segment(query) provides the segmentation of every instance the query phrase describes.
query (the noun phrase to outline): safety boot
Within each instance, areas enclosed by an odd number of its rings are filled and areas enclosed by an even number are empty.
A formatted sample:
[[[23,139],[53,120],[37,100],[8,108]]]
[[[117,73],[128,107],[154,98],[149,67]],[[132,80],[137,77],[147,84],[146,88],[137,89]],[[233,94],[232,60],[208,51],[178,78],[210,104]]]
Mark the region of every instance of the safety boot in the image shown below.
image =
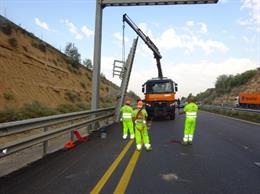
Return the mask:
[[[151,151],[152,149],[151,144],[145,144],[145,147],[146,151]]]

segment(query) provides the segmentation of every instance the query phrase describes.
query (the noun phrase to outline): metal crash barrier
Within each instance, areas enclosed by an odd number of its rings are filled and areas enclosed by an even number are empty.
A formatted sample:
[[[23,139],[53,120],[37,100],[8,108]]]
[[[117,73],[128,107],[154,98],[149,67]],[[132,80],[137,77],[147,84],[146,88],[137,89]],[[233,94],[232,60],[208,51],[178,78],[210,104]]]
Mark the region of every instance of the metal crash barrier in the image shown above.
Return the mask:
[[[0,136],[1,138],[16,134],[27,134],[22,137],[1,145],[0,146],[0,158],[20,151],[38,144],[42,144],[42,156],[48,153],[48,141],[66,134],[72,137],[69,139],[73,139],[73,133],[72,133],[75,129],[79,130],[84,128],[88,134],[92,132],[108,125],[112,124],[114,121],[115,107],[100,109],[93,111],[84,111],[52,116],[13,122],[4,123],[0,124]],[[38,131],[31,134],[30,136],[30,131]]]

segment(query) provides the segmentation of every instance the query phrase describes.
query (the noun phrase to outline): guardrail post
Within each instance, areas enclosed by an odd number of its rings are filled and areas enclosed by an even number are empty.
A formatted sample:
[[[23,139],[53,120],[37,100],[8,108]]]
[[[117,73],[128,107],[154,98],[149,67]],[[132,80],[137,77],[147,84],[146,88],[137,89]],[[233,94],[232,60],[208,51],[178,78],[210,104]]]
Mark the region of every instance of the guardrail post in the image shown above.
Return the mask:
[[[48,140],[47,140],[43,142],[43,156],[45,156],[48,152]],[[44,127],[43,131],[46,132],[48,131],[48,127]]]
[[[74,130],[70,131],[70,140],[73,141],[74,141]],[[73,121],[71,121],[71,125],[73,125]]]

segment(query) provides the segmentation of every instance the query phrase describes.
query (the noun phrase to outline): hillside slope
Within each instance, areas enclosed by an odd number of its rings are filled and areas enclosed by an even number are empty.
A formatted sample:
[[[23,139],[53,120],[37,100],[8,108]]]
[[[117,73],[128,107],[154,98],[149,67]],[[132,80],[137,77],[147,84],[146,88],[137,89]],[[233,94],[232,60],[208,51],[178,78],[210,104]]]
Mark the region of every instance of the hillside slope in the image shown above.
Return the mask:
[[[226,86],[222,86],[223,92],[218,91],[215,84],[215,88],[213,88],[209,89],[204,92],[201,93],[196,96],[197,100],[202,102],[203,103],[207,104],[224,105],[233,106],[235,101],[235,99],[241,92],[248,93],[253,93],[260,92],[260,68],[257,69],[248,71],[247,71],[241,74],[230,76],[225,76],[228,78],[224,81],[221,82],[227,84]],[[245,83],[241,84],[237,84],[237,86],[230,86],[232,81],[241,82],[247,75],[249,75],[248,79]],[[229,83],[228,81],[229,78]]]
[[[67,56],[62,53],[61,52],[5,18],[0,15],[0,110],[1,110],[7,107],[17,109],[23,107],[25,103],[30,103],[36,101],[45,106],[55,108],[65,104],[84,106],[89,106],[91,98],[91,80],[92,74],[90,70],[83,66],[81,66],[78,70],[73,68],[67,61]],[[119,87],[104,78],[101,77],[100,99],[100,103],[103,107],[106,104],[111,104],[115,102],[115,98],[118,93]]]

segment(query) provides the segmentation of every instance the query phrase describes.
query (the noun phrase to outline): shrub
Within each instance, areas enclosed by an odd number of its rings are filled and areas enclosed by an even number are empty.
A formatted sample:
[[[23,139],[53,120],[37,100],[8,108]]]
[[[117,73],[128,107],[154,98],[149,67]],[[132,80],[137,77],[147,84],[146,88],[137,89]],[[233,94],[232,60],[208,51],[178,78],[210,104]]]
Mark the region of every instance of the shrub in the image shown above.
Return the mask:
[[[76,91],[72,90],[68,91],[65,93],[65,98],[74,103],[74,102],[79,101],[81,100],[78,93]]]
[[[18,44],[16,39],[15,38],[12,38],[8,39],[9,44],[14,48],[17,48]]]
[[[5,92],[3,95],[6,100],[13,100],[14,98],[14,94],[12,92],[8,91],[9,92]]]
[[[79,69],[75,68],[70,64],[68,64],[68,68],[70,72],[77,74],[79,74]]]
[[[57,107],[57,111],[61,113],[65,113],[74,112],[76,111],[75,105],[74,107],[72,104],[61,104]]]
[[[78,51],[78,50],[73,43],[68,43],[65,48],[65,53],[68,57],[68,61],[67,62],[74,68],[79,69],[80,65],[80,61],[81,61],[79,52]]]
[[[8,122],[16,120],[16,111],[13,109],[9,107],[4,107],[4,109],[2,110],[0,110],[0,123],[4,122]]]
[[[57,113],[56,111],[50,108],[43,105],[40,102],[36,101],[31,102],[33,103],[28,103],[24,104],[24,105],[21,109],[17,116],[18,119],[26,119],[39,117],[52,115]]]
[[[91,105],[88,103],[79,103],[77,104],[76,104],[78,112],[79,111],[90,110],[91,109]]]
[[[37,48],[41,51],[45,53],[46,53],[46,45],[43,43],[39,43]]]
[[[4,34],[9,35],[13,34],[12,33],[12,28],[10,24],[9,23],[5,23],[1,26],[1,30]]]

